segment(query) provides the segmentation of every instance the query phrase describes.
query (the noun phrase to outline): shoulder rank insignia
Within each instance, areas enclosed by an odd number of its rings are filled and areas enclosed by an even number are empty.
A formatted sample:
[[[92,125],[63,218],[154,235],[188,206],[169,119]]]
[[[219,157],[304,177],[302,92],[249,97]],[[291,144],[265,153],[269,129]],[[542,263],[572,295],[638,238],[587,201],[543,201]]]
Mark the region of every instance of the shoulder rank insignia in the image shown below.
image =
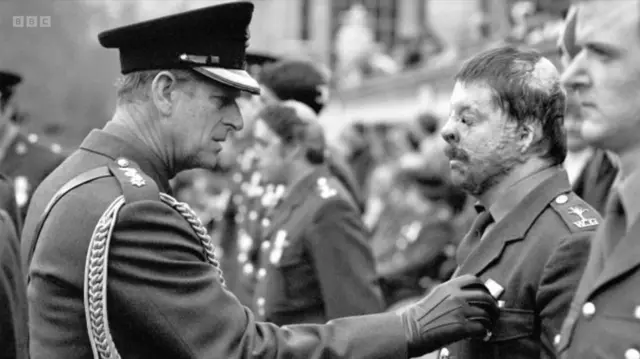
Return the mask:
[[[144,186],[146,184],[144,179],[137,170],[137,169],[132,167],[128,167],[129,163],[126,159],[121,158],[117,162],[119,166],[119,170],[123,172],[125,176],[128,177],[130,182],[133,186],[140,187]]]
[[[569,214],[577,215],[579,220],[573,222],[577,227],[582,228],[598,225],[598,220],[595,218],[585,218],[584,213],[590,210],[588,209],[577,206],[573,206],[568,209]]]
[[[336,195],[337,193],[336,189],[329,186],[327,178],[323,177],[319,177],[317,181],[317,187],[321,198],[326,199],[330,198]]]

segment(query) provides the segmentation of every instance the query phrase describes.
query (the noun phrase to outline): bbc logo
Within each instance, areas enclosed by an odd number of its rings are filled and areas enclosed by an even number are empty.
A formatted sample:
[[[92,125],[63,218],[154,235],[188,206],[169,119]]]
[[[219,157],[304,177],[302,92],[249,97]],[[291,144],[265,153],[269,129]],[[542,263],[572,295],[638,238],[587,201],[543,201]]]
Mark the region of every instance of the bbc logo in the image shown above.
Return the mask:
[[[30,28],[34,28],[38,27],[43,28],[47,28],[51,27],[51,16],[13,16],[13,28],[23,28],[25,27]]]

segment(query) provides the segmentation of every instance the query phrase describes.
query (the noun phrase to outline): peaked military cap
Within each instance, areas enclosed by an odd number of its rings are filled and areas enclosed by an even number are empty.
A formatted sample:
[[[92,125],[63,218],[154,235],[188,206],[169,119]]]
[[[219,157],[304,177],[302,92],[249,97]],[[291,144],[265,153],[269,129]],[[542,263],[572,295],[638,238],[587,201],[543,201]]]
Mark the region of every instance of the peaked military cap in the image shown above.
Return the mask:
[[[279,60],[279,58],[273,54],[265,52],[252,50],[251,49],[246,52],[246,61],[248,65],[256,65],[263,66],[267,64],[273,63]]]
[[[249,37],[248,28],[252,17],[254,6],[248,2],[234,2],[203,8],[133,24],[105,31],[98,35],[100,44],[105,47],[119,49],[122,74],[145,70],[174,69],[192,69],[207,77],[224,84],[241,90],[256,94],[260,92],[258,83],[245,71],[245,54]]]
[[[0,70],[0,96],[4,98],[8,98],[13,92],[13,88],[22,81],[22,77],[15,73],[7,71]]]

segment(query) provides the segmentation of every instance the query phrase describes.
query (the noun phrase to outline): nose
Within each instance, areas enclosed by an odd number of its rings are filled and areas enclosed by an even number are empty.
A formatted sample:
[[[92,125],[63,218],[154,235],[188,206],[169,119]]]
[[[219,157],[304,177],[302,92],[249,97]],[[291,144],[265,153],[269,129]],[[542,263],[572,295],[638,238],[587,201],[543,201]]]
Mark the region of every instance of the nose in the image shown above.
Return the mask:
[[[459,141],[459,135],[457,131],[454,127],[453,120],[452,122],[449,118],[441,129],[440,134],[443,139],[448,143],[455,143]]]
[[[234,103],[234,109],[229,117],[229,120],[225,121],[233,128],[233,130],[237,132],[242,130],[244,127],[244,121],[243,116],[237,103],[238,102]]]
[[[578,55],[573,58],[563,72],[560,79],[563,86],[569,91],[576,91],[578,92],[587,88],[592,84],[585,67],[584,51],[581,51]]]

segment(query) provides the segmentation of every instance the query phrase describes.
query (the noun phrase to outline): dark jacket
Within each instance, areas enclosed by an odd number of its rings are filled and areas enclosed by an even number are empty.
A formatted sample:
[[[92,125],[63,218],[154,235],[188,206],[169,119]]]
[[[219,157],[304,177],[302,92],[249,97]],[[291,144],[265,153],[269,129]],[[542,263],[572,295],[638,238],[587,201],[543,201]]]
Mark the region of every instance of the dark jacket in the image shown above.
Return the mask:
[[[0,209],[0,359],[28,359],[27,299],[23,273],[21,269],[19,250],[19,238],[12,220],[5,210]]]
[[[43,182],[36,192],[23,230],[23,255],[30,279],[28,283],[30,349],[31,359],[93,359],[87,332],[87,325],[83,303],[83,275],[89,240],[99,219],[105,210],[116,198],[124,193],[126,202],[117,218],[109,251],[107,305],[111,329],[115,343],[123,358],[342,358],[402,358],[407,356],[407,345],[401,319],[396,315],[387,313],[355,318],[338,319],[323,326],[311,325],[279,328],[271,324],[257,322],[251,312],[240,304],[233,294],[222,286],[216,268],[207,264],[198,238],[187,221],[174,209],[158,200],[159,192],[169,192],[169,175],[157,157],[123,130],[108,124],[105,130],[94,130],[70,157]],[[47,204],[57,191],[72,178],[93,168],[114,164],[114,160],[122,157],[132,160],[130,166],[144,179],[144,185],[137,186],[113,175],[98,179],[73,189],[58,201],[51,211],[39,236],[35,238],[35,228]]]
[[[323,323],[332,319],[380,312],[384,310],[382,295],[376,279],[375,266],[367,234],[358,209],[345,188],[323,165],[315,170],[292,187],[289,193],[275,209],[263,243],[254,306],[259,318],[277,324]]]
[[[466,340],[452,345],[441,351],[441,358],[471,359],[492,358],[528,359],[535,358],[555,358],[554,337],[558,334],[588,257],[590,236],[602,220],[596,211],[572,192],[566,173],[560,169],[553,169],[556,173],[531,188],[525,189],[529,192],[504,219],[500,220],[484,234],[481,241],[469,254],[454,275],[475,274],[485,281],[491,278],[505,289],[500,299],[501,303],[500,316],[489,341],[478,340]],[[581,215],[573,214],[580,210]]]

